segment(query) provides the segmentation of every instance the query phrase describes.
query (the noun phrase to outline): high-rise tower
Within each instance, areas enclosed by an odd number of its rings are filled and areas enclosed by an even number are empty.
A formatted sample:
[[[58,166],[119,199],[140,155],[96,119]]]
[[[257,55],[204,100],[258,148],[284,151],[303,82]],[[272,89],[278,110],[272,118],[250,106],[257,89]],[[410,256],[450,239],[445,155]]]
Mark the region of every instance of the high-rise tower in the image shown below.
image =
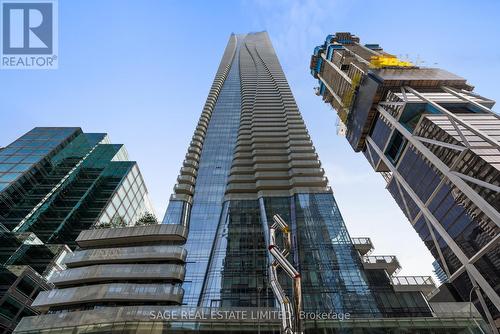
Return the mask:
[[[263,32],[231,36],[188,150],[161,227],[182,231],[174,247],[185,243],[186,257],[178,252],[168,260],[168,276],[144,274],[144,278],[115,275],[110,279],[112,271],[93,270],[93,265],[102,265],[104,261],[116,263],[127,273],[126,263],[135,268],[161,266],[155,259],[148,260],[149,245],[141,244],[141,254],[129,246],[114,252],[108,250],[117,242],[114,237],[130,233],[142,235],[133,228],[102,232],[83,231],[78,240],[86,240],[91,236],[99,236],[99,244],[92,246],[102,250],[85,249],[68,258],[72,266],[77,259],[79,268],[71,268],[57,276],[58,289],[43,294],[34,302],[46,314],[24,319],[16,330],[20,334],[44,329],[49,333],[76,329],[92,332],[121,333],[134,330],[148,333],[201,331],[278,333],[284,330],[311,333],[341,333],[357,328],[366,333],[398,331],[417,333],[431,329],[433,333],[479,331],[466,312],[457,312],[459,304],[429,304],[424,297],[434,286],[430,277],[395,277],[400,266],[395,256],[373,256],[369,254],[372,248],[369,238],[350,238],[315,150],[267,34]],[[276,310],[287,309],[289,301],[294,301],[301,313],[294,312],[294,327],[283,327]],[[151,278],[168,286],[167,299],[154,298],[154,290],[148,290]],[[116,296],[116,291],[124,291],[123,285],[134,285],[124,295]],[[89,291],[100,291],[104,298],[88,297]],[[284,221],[274,228],[274,215],[280,215]],[[146,242],[158,242],[150,232]],[[284,272],[292,273],[294,285]],[[74,290],[86,298],[75,298]],[[159,247],[159,251],[170,252],[169,248]],[[281,257],[279,268],[273,260]],[[74,280],[84,275],[85,282]]]
[[[438,262],[448,280],[465,302],[472,297],[476,305],[488,319],[493,329],[500,326],[500,140],[500,117],[490,109],[495,102],[475,93],[465,79],[441,69],[419,67],[388,54],[377,44],[360,44],[359,38],[349,33],[338,33],[328,36],[323,44],[315,48],[310,67],[311,73],[319,82],[317,93],[337,111],[348,141],[356,152],[362,152],[376,171],[382,173],[387,182],[387,188]]]
[[[292,252],[293,263],[302,275],[302,306],[304,311],[337,311],[350,312],[362,317],[426,316],[429,310],[423,305],[420,292],[408,292],[408,298],[403,298],[392,290],[381,288],[386,280],[385,275],[393,262],[392,258],[379,258],[381,272],[365,270],[360,258],[351,241],[317,155],[267,33],[231,36],[205,106],[197,126],[166,213],[164,223],[186,224],[189,228],[187,251],[184,303],[191,306],[206,307],[271,307],[277,305],[269,284],[268,269],[269,261],[266,250],[269,236],[266,232],[274,214],[279,214],[290,223],[293,235]],[[393,298],[398,306],[381,302],[385,298]]]

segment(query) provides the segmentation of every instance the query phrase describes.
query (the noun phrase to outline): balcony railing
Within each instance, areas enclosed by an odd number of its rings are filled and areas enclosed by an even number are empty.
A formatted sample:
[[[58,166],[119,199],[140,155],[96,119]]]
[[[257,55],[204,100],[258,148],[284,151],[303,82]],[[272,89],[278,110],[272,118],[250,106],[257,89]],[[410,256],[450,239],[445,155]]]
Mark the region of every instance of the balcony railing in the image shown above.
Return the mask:
[[[362,256],[362,260],[365,268],[368,269],[385,269],[389,275],[393,275],[397,273],[401,267],[398,260],[397,260],[396,256],[388,255],[382,255],[378,256]]]
[[[371,245],[371,239],[367,237],[353,237],[355,238],[351,238],[352,242],[357,245],[360,244],[367,244]]]
[[[184,243],[188,232],[185,226],[173,224],[152,224],[154,225],[113,228],[86,230],[82,231],[75,242],[82,248],[96,248],[104,246],[118,245],[137,246],[146,243],[157,242]]]
[[[366,263],[389,263],[398,262],[396,256],[388,255],[377,255],[375,256],[365,256],[363,257],[363,261]]]
[[[115,247],[113,248],[101,248],[75,251],[64,258],[64,264],[70,268],[79,267],[89,265],[120,263],[145,263],[154,261],[157,262],[165,262],[169,261],[180,262],[184,262],[188,253],[182,246],[166,245],[149,245],[147,246]]]
[[[357,251],[363,256],[369,255],[374,248],[370,238],[366,237],[357,237],[355,238],[351,238],[352,243]]]
[[[178,264],[102,264],[83,267],[71,268],[59,272],[52,276],[50,282],[59,287],[63,287],[81,284],[87,284],[99,282],[118,281],[134,281],[138,280],[159,281],[183,281],[185,274],[185,270],[184,265]]]
[[[408,286],[415,285],[430,285],[435,286],[435,284],[431,276],[395,276],[391,278],[392,280],[392,284],[395,285],[404,285]]]
[[[433,292],[437,288],[431,276],[394,276],[390,278],[395,291],[404,292],[415,291],[419,291],[426,295],[428,295]]]
[[[33,303],[32,306],[41,311],[47,311],[50,307],[74,305],[83,305],[87,303],[127,302],[136,303],[141,302],[153,304],[158,303],[162,303],[181,304],[184,292],[180,286],[166,283],[156,284],[112,283],[110,284],[100,284],[67,288],[40,292]]]

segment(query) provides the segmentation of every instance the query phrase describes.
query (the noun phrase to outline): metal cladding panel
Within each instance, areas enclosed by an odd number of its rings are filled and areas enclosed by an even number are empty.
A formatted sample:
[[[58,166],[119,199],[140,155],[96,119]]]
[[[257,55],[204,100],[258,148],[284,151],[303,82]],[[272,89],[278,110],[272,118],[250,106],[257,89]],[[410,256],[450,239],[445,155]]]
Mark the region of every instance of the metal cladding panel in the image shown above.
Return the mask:
[[[457,75],[442,69],[436,68],[406,68],[402,69],[385,68],[372,71],[386,83],[393,81],[398,82],[397,85],[401,86],[400,80],[406,83],[413,82],[414,87],[416,81],[421,81],[423,86],[431,86],[433,82],[437,85],[443,84],[444,82],[467,87],[465,79]]]
[[[347,139],[355,151],[358,152],[362,150],[364,145],[364,138],[367,134],[373,118],[374,110],[372,110],[372,105],[380,83],[375,77],[369,74],[362,82],[347,122],[347,131],[346,135]]]
[[[59,287],[110,281],[132,281],[136,280],[163,281],[182,281],[184,277],[185,271],[183,264],[102,264],[76,268],[70,268],[57,273],[52,276],[50,282]]]
[[[107,248],[103,248],[84,250],[80,250],[67,255],[64,259],[64,263],[68,268],[80,267],[88,265],[99,264],[124,263],[142,263],[147,262],[170,261],[184,262],[186,257],[186,250],[181,247],[183,246],[160,245],[151,245],[149,246],[129,247]]]
[[[98,284],[94,285],[73,287],[61,289],[56,289],[41,292],[34,301],[32,306],[38,309],[45,310],[51,307],[61,306],[78,305],[89,303],[110,302],[127,302],[140,301],[154,303],[180,304],[183,294],[183,290],[180,286],[164,283],[158,284],[111,283],[110,284]]]
[[[149,244],[165,242],[175,242],[184,243],[187,233],[187,227],[179,225],[155,224],[157,225],[137,226],[121,228],[110,228],[87,230],[81,232],[76,241],[81,248],[93,248],[130,245],[139,244]]]

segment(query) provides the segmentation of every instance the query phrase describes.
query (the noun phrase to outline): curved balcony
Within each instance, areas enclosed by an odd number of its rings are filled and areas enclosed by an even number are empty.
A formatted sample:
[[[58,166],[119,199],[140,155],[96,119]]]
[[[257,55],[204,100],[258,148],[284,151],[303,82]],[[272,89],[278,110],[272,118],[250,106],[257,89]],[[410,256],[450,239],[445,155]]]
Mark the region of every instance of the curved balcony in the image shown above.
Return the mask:
[[[174,187],[174,192],[177,194],[182,194],[193,195],[194,191],[194,187],[192,185],[186,184],[176,184]]]
[[[151,246],[143,246],[127,247],[109,248],[82,250],[69,254],[64,258],[64,264],[69,268],[81,267],[94,264],[133,263],[166,261],[185,262],[187,252],[182,246],[158,245]]]
[[[198,147],[194,145],[190,145],[188,148],[188,152],[200,155],[201,153],[201,149]]]
[[[183,175],[188,175],[194,177],[198,176],[197,175],[197,170],[193,168],[189,167],[181,167],[180,173]]]
[[[294,176],[290,178],[290,184],[294,187],[325,187],[328,185],[328,181],[327,177],[323,176]]]
[[[232,175],[241,174],[246,174],[253,173],[254,169],[252,166],[248,166],[234,167],[234,165],[233,165],[230,171],[231,176]]]
[[[198,162],[194,160],[188,159],[190,160],[184,160],[183,162],[183,166],[185,167],[197,169],[198,167]]]
[[[292,160],[289,164],[290,167],[293,168],[319,168],[321,167],[321,163],[317,159],[313,159],[311,160]]]
[[[254,182],[255,180],[255,176],[252,174],[247,175],[241,174],[234,174],[236,175],[231,175],[228,180],[228,184],[233,183],[247,183]]]
[[[200,130],[196,129],[194,133],[197,135],[201,136],[205,136],[205,131]],[[202,127],[200,126],[199,126],[200,128]]]
[[[312,168],[293,168],[289,170],[289,175],[294,176],[316,176],[323,177],[325,173],[323,169],[324,168],[320,168],[314,167]]]
[[[255,179],[262,180],[286,180],[290,179],[291,175],[290,176],[289,170],[281,170],[277,171],[257,171],[251,176]],[[231,177],[230,180],[231,182]]]
[[[170,198],[171,201],[184,201],[189,203],[192,204],[192,197],[191,195],[181,194],[175,194],[175,193],[171,195]]]
[[[131,281],[135,280],[160,281],[183,281],[185,273],[185,268],[183,264],[102,264],[83,267],[71,268],[55,273],[49,281],[57,287],[62,287],[66,286],[111,281]]]
[[[192,140],[195,141],[200,141],[198,142],[203,143],[204,139],[202,136],[197,135],[193,135]]]
[[[225,193],[227,194],[232,193],[243,193],[256,192],[256,190],[255,183],[233,183],[227,185]]]
[[[192,140],[190,143],[190,146],[199,148],[201,151],[202,147],[202,143],[199,141]]]
[[[187,161],[191,159],[192,160],[199,161],[200,157],[198,154],[194,153],[187,153],[185,157]]]
[[[290,164],[288,163],[257,163],[253,165],[253,169],[257,172],[258,171],[262,171],[260,172],[267,171],[273,172],[282,171],[286,171],[287,173],[290,168]]]
[[[45,312],[51,307],[73,305],[78,305],[87,303],[120,302],[126,302],[130,304],[134,302],[143,302],[173,304],[181,304],[184,292],[180,286],[169,284],[141,284],[119,283],[113,283],[60,289],[56,289],[48,291],[41,291],[31,306]]]
[[[166,242],[176,242],[183,243],[186,239],[188,230],[185,226],[170,224],[154,224],[156,225],[138,226],[119,228],[95,229],[82,231],[75,242],[82,248],[96,248],[109,247],[123,245],[129,246],[147,243],[152,244]]]
[[[194,177],[186,175],[179,175],[177,179],[177,182],[180,184],[188,184],[194,186],[196,182],[196,180]]]

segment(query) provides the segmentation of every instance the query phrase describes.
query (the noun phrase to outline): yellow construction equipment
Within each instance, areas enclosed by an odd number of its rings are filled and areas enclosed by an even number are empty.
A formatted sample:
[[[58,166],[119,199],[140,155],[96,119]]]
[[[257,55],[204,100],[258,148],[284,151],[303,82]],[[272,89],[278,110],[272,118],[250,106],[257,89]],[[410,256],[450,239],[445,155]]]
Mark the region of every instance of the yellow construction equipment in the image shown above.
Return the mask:
[[[372,68],[398,67],[415,67],[412,63],[404,61],[399,60],[396,56],[392,55],[386,55],[388,54],[381,56],[372,56],[370,59],[370,63]]]

